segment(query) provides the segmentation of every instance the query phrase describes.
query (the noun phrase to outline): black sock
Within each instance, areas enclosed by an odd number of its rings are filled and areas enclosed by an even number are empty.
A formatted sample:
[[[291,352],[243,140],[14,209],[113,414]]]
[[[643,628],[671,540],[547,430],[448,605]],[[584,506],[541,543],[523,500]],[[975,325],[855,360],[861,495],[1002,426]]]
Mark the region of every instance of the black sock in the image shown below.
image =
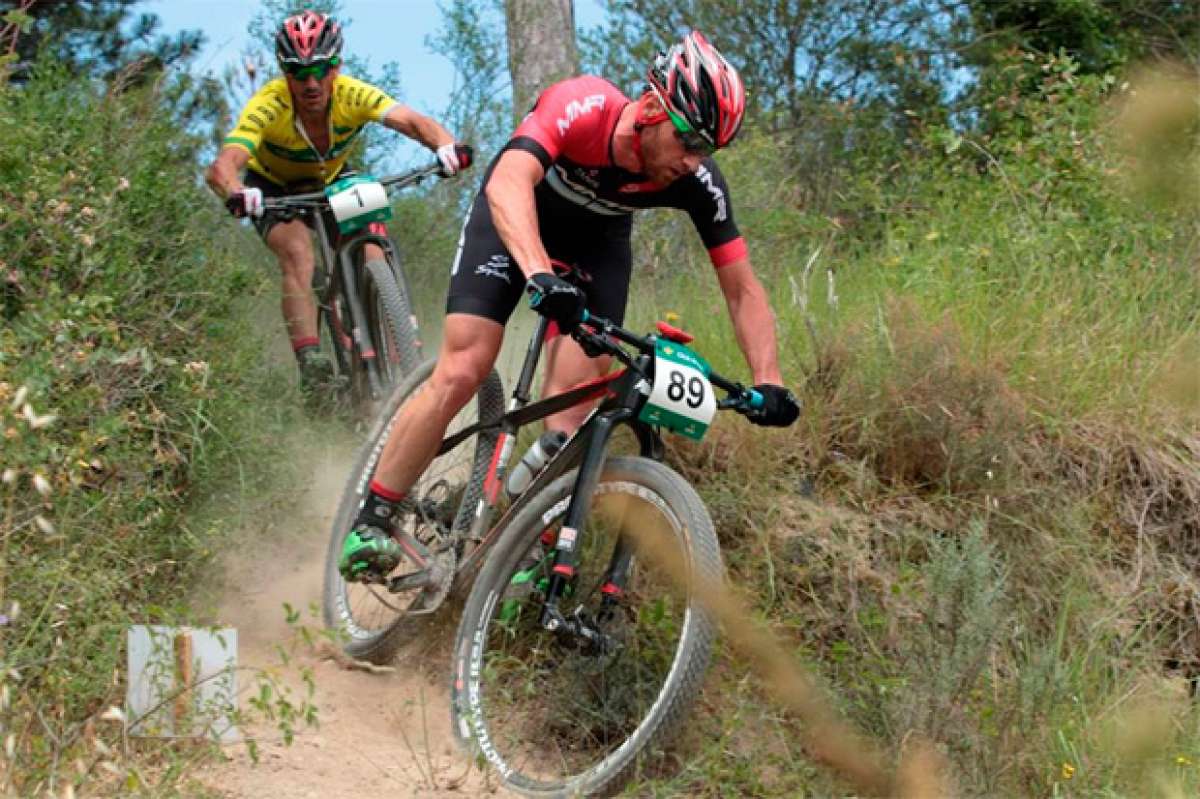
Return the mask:
[[[387,529],[398,503],[403,500],[404,495],[393,492],[379,485],[374,479],[369,486],[369,490],[356,518],[355,526],[363,524]]]
[[[308,357],[319,352],[319,345],[315,344],[298,347],[294,351],[294,353],[298,363],[303,364]]]

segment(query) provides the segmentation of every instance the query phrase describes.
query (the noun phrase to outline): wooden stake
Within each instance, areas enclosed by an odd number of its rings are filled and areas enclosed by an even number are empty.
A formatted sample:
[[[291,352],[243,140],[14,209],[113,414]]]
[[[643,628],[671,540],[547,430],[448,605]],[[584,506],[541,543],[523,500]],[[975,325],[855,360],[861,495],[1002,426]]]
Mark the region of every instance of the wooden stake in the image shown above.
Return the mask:
[[[185,734],[183,726],[190,721],[192,700],[191,687],[193,680],[193,642],[189,632],[181,631],[174,636],[175,673],[174,734],[179,735]]]

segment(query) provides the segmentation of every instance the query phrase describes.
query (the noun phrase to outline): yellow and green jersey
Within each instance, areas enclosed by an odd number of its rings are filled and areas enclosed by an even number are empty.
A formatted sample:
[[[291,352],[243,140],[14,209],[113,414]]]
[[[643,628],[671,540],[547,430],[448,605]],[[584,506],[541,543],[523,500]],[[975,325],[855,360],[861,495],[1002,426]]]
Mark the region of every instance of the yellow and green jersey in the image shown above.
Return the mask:
[[[317,180],[326,185],[336,177],[348,158],[350,148],[367,122],[380,122],[396,104],[395,100],[376,87],[346,75],[337,75],[333,87],[329,110],[330,146],[328,153],[318,153],[306,137],[294,109],[293,101],[285,79],[281,77],[267,83],[252,97],[243,110],[236,126],[224,140],[223,146],[236,146],[247,150],[251,157],[247,167],[277,185]]]

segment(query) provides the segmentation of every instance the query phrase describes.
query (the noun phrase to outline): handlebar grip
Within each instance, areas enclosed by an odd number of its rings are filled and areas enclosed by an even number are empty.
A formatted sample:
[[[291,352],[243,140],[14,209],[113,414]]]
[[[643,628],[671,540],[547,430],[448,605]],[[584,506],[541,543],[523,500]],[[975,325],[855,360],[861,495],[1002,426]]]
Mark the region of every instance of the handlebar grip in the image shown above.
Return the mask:
[[[456,156],[459,162],[460,169],[467,169],[474,163],[474,153],[472,145],[460,144],[456,144],[455,149]]]
[[[747,389],[747,404],[750,410],[758,410],[762,408],[764,404],[764,398],[761,393],[754,389]]]

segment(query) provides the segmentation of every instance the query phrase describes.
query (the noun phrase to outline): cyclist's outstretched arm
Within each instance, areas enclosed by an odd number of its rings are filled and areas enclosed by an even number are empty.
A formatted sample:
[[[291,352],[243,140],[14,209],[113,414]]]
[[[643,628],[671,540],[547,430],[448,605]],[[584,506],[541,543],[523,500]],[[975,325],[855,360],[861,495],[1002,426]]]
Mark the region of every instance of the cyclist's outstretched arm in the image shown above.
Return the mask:
[[[206,172],[206,181],[210,188],[222,199],[226,199],[232,194],[243,187],[240,174],[250,160],[250,153],[241,146],[227,145],[221,148],[217,157]]]
[[[765,290],[754,274],[748,258],[744,257],[716,269],[719,283],[725,298],[739,345],[751,370],[755,384],[783,385],[778,359],[775,318],[769,304]]]
[[[385,126],[419,142],[434,152],[444,145],[455,143],[455,137],[435,120],[420,113],[398,102],[388,112],[382,121]]]
[[[535,156],[523,150],[509,149],[502,154],[486,184],[485,194],[497,233],[525,277],[529,277],[537,273],[552,273],[549,256],[541,240],[534,196],[534,186],[544,178],[545,169]]]

